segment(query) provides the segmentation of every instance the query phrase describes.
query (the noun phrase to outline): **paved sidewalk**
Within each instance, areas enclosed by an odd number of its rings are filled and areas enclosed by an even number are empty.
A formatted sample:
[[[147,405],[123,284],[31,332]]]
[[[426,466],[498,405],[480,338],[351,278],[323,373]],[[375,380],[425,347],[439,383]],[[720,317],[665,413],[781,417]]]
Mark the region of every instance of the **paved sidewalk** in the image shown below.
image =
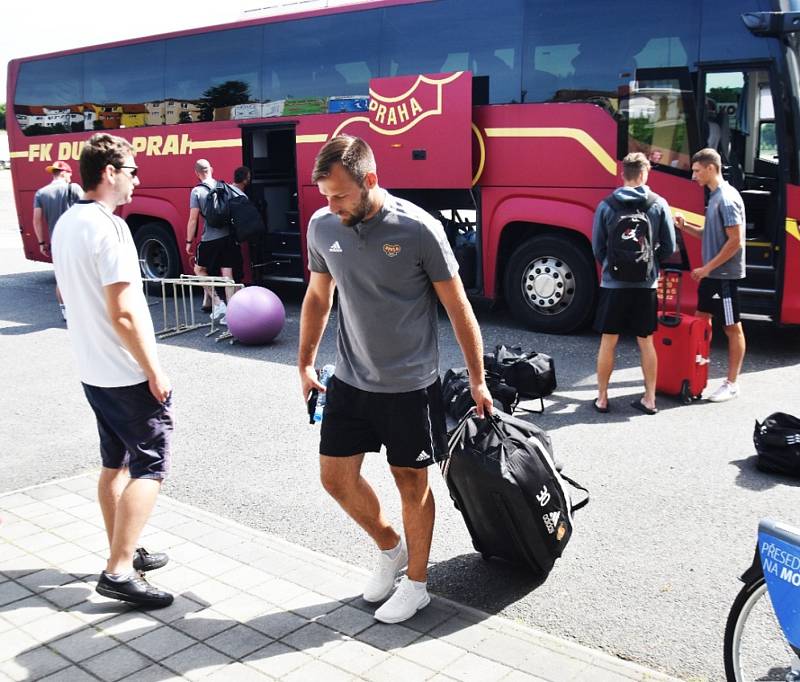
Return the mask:
[[[430,606],[402,625],[379,624],[372,617],[373,607],[359,597],[366,571],[162,496],[141,543],[151,551],[167,551],[171,559],[168,566],[151,574],[153,583],[176,593],[175,603],[167,609],[142,611],[101,597],[94,592],[96,574],[104,566],[107,543],[95,495],[96,475],[86,475],[0,495],[0,680],[40,680],[71,682],[126,679],[141,682],[181,679],[222,681],[271,680],[330,682],[349,680],[391,681],[454,680],[487,682],[558,681],[590,679],[596,682],[675,679],[497,617],[434,596]]]

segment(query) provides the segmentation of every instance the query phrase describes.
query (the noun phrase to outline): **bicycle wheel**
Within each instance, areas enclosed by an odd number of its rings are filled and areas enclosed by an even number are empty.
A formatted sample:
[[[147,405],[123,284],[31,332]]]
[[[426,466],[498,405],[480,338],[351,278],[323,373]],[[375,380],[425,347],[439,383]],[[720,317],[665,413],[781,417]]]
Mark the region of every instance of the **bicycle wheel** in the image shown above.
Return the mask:
[[[756,581],[745,584],[737,596],[731,608],[726,625],[724,644],[724,658],[727,682],[783,681],[797,679],[790,676],[797,660],[775,616],[766,586],[765,580],[762,576]]]

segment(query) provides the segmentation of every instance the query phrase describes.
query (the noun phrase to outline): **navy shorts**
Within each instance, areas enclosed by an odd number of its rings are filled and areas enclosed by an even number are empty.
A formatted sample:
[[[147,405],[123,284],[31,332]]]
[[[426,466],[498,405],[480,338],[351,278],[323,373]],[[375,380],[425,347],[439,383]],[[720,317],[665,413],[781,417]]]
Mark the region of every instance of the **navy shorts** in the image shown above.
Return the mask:
[[[698,289],[698,298],[697,311],[708,313],[723,320],[724,326],[732,326],[740,321],[738,286],[738,280],[726,280],[707,278],[703,278],[700,282]]]
[[[164,479],[169,469],[171,435],[173,431],[172,396],[160,404],[150,392],[147,381],[136,385],[117,387],[99,387],[83,384],[84,392],[97,420],[102,463],[105,468],[118,469],[127,465],[131,478]]]
[[[653,334],[657,327],[657,303],[656,290],[652,288],[601,288],[594,326],[595,330],[601,334],[626,335],[633,335],[644,338]]]
[[[368,452],[379,452],[382,446],[386,447],[388,463],[394,467],[423,468],[445,457],[447,445],[444,407],[440,380],[425,388],[405,393],[379,393],[360,390],[340,380],[334,374],[328,385],[321,431],[320,454],[333,457],[346,457]]]

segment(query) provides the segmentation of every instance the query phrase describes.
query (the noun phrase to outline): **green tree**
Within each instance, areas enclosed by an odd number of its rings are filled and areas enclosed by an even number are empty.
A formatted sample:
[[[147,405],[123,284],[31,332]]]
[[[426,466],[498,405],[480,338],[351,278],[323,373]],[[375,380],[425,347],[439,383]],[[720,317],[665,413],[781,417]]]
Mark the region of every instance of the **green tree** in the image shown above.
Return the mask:
[[[201,110],[200,121],[209,121],[213,120],[213,113],[216,108],[231,106],[246,103],[250,101],[249,85],[245,81],[235,80],[230,80],[209,88],[203,93],[200,105]]]
[[[0,104],[0,129],[6,130],[6,104]]]

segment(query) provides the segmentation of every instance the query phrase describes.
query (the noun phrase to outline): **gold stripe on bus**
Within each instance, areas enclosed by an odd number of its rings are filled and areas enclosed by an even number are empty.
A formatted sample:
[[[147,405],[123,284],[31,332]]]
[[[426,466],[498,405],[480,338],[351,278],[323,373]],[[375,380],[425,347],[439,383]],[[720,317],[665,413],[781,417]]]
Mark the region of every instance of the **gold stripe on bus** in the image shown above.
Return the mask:
[[[798,223],[796,219],[786,218],[785,226],[786,232],[800,242],[800,233],[798,230]]]
[[[580,144],[612,175],[617,175],[617,163],[603,148],[596,140],[583,130],[574,128],[549,127],[541,128],[485,128],[487,137],[502,138],[556,138],[560,137],[572,139]]]
[[[386,97],[381,95],[370,88],[369,93],[371,99],[386,103],[390,103],[402,101],[408,98],[418,87],[422,83],[439,86],[438,91],[439,98],[441,98],[441,86],[448,84],[460,77],[464,71],[454,73],[443,79],[432,79],[420,74],[415,82],[407,91],[400,95],[393,97]]]
[[[192,140],[191,143],[192,150],[203,149],[225,148],[232,147],[242,147],[242,142],[241,138],[236,138],[234,139],[212,140],[198,141]]]
[[[484,140],[478,127],[473,122],[471,125],[472,130],[476,137],[478,142],[480,154],[480,160],[475,174],[472,180],[472,187],[476,185],[482,174],[485,166],[486,154],[486,149]]]
[[[10,158],[28,158],[28,153],[27,151],[21,152],[23,151],[19,151],[17,152],[11,152],[10,154]]]
[[[674,218],[677,213],[683,215],[687,222],[695,226],[700,227],[704,226],[705,219],[704,215],[684,210],[670,205],[670,210]]]
[[[328,134],[312,134],[308,135],[296,135],[296,143],[300,144],[305,143],[325,143],[328,139]]]

